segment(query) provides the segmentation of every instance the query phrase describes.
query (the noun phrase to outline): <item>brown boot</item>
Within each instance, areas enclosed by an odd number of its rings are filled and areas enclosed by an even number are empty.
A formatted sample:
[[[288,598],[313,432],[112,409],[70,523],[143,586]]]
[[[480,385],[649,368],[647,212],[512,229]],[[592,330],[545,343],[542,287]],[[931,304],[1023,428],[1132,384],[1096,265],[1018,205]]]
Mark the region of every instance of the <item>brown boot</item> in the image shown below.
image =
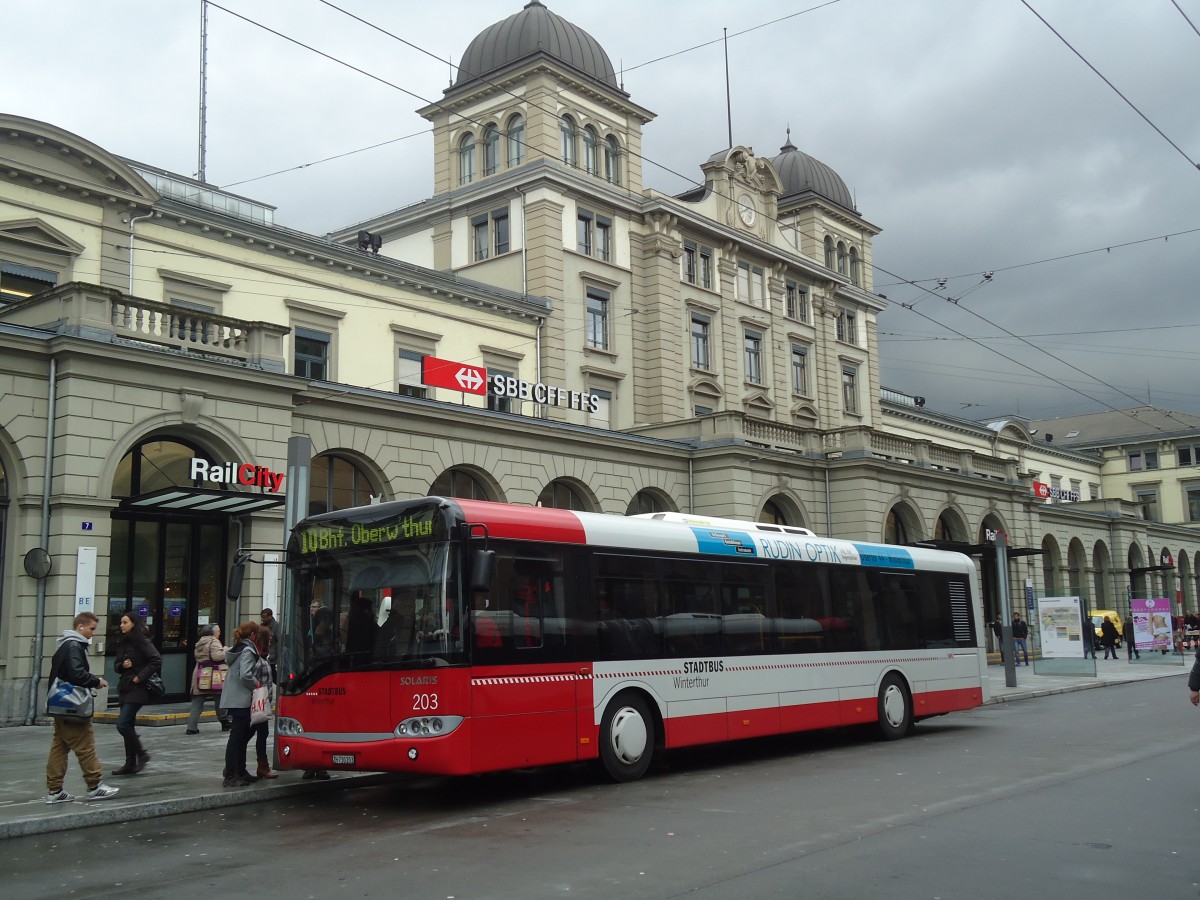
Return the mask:
[[[271,771],[267,758],[260,757],[258,761],[257,777],[261,779],[275,779],[279,777],[277,774]]]

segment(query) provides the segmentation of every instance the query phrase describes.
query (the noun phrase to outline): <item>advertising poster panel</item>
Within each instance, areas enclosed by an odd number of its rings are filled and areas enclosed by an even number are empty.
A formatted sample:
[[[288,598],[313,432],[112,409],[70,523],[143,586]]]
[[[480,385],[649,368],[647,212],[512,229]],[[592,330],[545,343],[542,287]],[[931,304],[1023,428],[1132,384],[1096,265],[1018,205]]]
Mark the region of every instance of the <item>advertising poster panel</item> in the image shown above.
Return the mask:
[[[1131,600],[1131,612],[1133,620],[1136,645],[1140,650],[1148,649],[1169,650],[1173,649],[1171,622],[1170,603],[1167,598],[1135,599]]]
[[[1058,658],[1081,657],[1083,652],[1082,637],[1081,602],[1079,597],[1043,597],[1038,600],[1038,618],[1040,626],[1042,658]]]

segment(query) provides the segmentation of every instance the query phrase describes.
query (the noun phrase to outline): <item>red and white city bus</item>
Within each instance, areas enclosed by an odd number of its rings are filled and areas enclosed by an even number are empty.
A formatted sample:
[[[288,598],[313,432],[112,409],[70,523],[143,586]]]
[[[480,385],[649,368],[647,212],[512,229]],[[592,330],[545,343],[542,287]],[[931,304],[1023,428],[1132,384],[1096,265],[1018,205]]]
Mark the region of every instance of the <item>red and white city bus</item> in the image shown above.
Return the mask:
[[[981,705],[985,680],[975,565],[963,554],[822,538],[805,529],[677,514],[626,517],[432,497],[331,512],[306,519],[294,529],[287,556],[289,594],[282,626],[276,739],[282,768],[461,774],[597,759],[612,778],[625,782],[642,776],[656,753],[682,746],[874,722],[885,738],[900,738],[920,719]]]

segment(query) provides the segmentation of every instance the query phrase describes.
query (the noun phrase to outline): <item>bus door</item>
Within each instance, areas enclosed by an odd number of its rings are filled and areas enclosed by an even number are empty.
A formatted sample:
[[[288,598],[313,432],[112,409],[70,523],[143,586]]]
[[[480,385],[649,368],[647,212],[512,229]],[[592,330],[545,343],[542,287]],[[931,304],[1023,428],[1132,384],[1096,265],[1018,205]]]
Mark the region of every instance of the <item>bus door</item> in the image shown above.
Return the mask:
[[[514,558],[500,552],[493,587],[485,602],[476,597],[473,619],[472,736],[474,769],[481,770],[516,768],[562,762],[577,759],[579,664],[570,661],[568,625],[563,612],[564,592],[561,566],[548,559]]]

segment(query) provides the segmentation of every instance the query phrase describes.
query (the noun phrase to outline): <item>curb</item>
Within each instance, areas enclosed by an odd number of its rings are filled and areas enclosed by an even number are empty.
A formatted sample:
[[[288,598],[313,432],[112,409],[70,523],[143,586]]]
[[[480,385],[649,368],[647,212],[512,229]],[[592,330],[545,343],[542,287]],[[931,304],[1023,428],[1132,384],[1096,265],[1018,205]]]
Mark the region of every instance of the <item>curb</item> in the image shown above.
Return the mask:
[[[82,799],[75,802],[86,809],[59,815],[26,818],[0,824],[0,839],[52,833],[95,826],[136,821],[184,813],[238,806],[290,797],[363,786],[369,786],[407,779],[407,776],[384,773],[369,773],[361,775],[335,775],[329,780],[280,785],[265,785],[261,787],[149,802],[126,806],[112,806],[107,803],[90,803]]]

